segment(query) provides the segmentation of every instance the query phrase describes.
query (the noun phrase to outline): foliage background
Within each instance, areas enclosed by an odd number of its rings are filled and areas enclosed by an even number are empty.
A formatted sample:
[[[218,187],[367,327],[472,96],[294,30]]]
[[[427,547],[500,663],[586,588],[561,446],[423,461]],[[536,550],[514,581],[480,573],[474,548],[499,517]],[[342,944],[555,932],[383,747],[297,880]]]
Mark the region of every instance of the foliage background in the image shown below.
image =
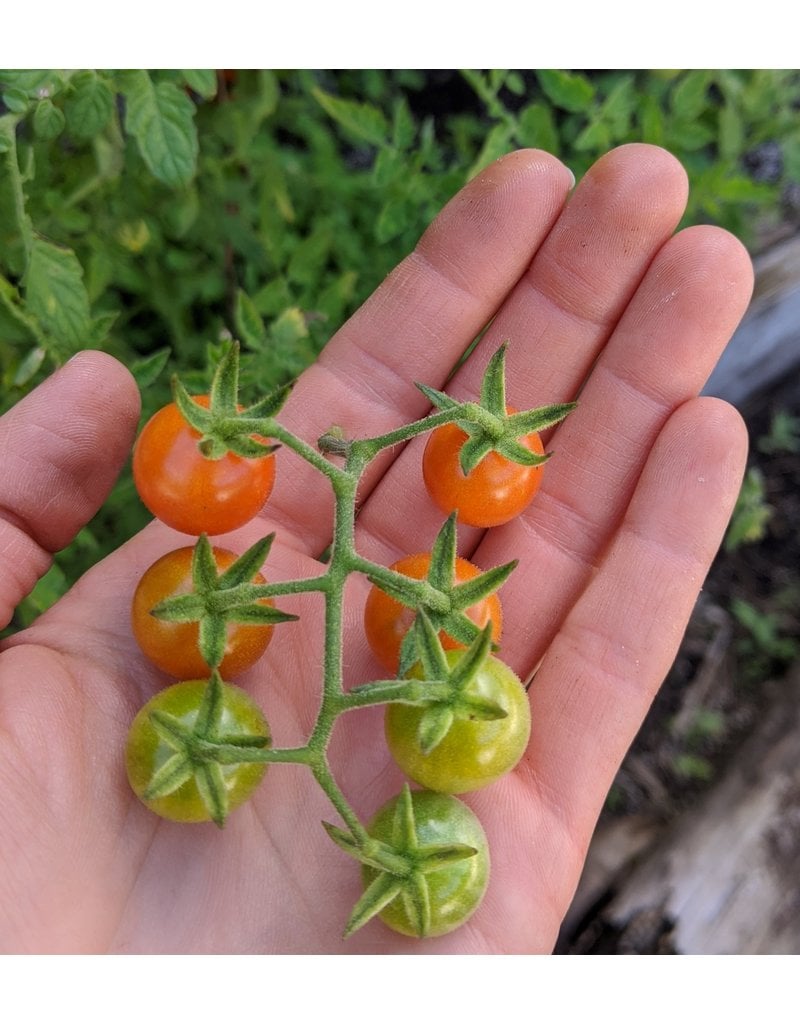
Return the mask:
[[[599,155],[620,142],[645,141],[666,146],[686,165],[693,186],[685,223],[715,222],[737,233],[754,251],[786,222],[800,222],[800,73],[787,70],[593,71],[393,71],[29,70],[0,72],[0,412],[81,347],[103,348],[131,367],[143,389],[145,417],[169,398],[169,377],[175,371],[200,390],[208,380],[210,360],[221,340],[235,334],[244,345],[243,381],[247,398],[299,374],[336,329],[410,249],[441,205],[490,160],[517,146],[537,146],[558,154],[579,177]],[[62,593],[83,569],[141,527],[147,518],[126,471],[103,509],[20,607],[12,629],[24,625]]]

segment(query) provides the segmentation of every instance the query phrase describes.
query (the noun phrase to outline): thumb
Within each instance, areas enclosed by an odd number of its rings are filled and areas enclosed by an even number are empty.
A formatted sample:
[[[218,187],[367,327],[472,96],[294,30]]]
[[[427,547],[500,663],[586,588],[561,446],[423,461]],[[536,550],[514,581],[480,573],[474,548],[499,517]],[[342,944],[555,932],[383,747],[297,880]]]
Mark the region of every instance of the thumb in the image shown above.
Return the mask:
[[[79,353],[0,418],[0,628],[8,624],[16,606],[50,566],[54,552],[66,546],[97,511],[109,493],[130,450],[138,421],[140,406],[138,390],[130,372],[116,360],[98,350]]]

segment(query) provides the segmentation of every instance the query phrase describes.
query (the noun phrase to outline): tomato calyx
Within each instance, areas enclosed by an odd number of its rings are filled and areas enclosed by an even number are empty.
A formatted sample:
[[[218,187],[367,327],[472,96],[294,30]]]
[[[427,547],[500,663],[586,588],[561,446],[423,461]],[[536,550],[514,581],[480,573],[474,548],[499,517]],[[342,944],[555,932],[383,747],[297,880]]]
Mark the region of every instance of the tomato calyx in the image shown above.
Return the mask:
[[[269,443],[257,435],[269,433],[269,422],[281,409],[291,390],[290,384],[280,388],[248,407],[240,408],[238,401],[239,379],[239,347],[237,342],[233,342],[217,365],[206,404],[198,404],[176,377],[172,382],[173,400],[186,421],[200,436],[197,447],[205,457],[217,461],[230,452],[246,459],[262,458],[271,454],[280,446]]]
[[[218,571],[212,547],[206,534],[201,534],[194,548],[192,559],[192,593],[173,596],[160,602],[152,608],[151,615],[163,621],[181,623],[198,622],[198,645],[201,655],[210,669],[217,669],[225,656],[228,624],[235,623],[250,625],[269,625],[296,620],[297,616],[282,611],[264,602],[271,594],[270,585],[251,582],[266,559],[275,536],[274,532],[259,540],[222,572]]]
[[[391,843],[370,837],[360,841],[354,839],[348,832],[327,822],[322,822],[330,838],[345,852],[377,872],[356,904],[345,927],[344,936],[348,937],[385,909],[389,903],[400,897],[417,936],[426,937],[431,931],[432,912],[429,876],[454,864],[477,856],[477,847],[461,843],[421,843],[416,826],[414,805],[410,788],[406,783],[395,807],[391,831]]]
[[[576,406],[576,402],[555,404],[521,412],[510,410],[505,400],[505,358],[507,342],[494,353],[488,364],[482,380],[479,401],[460,403],[443,392],[424,384],[416,383],[416,387],[426,396],[433,406],[441,411],[452,413],[452,421],[466,433],[467,437],[459,453],[461,471],[467,476],[492,451],[517,464],[530,467],[542,465],[551,457],[549,453],[537,454],[519,440],[532,433],[537,433],[562,421]]]
[[[391,576],[368,575],[370,582],[388,595],[418,613],[401,642],[398,675],[403,676],[418,659],[417,644],[419,614],[424,611],[432,625],[465,646],[473,642],[481,630],[466,614],[467,610],[498,590],[519,563],[515,560],[490,569],[462,582],[456,582],[457,537],[456,514],[452,513],[444,523],[432,546],[430,564],[426,580],[414,580],[398,572]]]
[[[150,721],[157,734],[174,752],[154,774],[143,794],[145,800],[153,801],[170,795],[193,779],[210,818],[222,829],[229,812],[228,790],[222,768],[264,760],[257,752],[270,744],[269,736],[254,735],[250,733],[226,733],[222,731],[224,705],[223,682],[218,672],[213,671],[207,683],[194,725],[189,727],[177,717],[156,708],[150,712]]]

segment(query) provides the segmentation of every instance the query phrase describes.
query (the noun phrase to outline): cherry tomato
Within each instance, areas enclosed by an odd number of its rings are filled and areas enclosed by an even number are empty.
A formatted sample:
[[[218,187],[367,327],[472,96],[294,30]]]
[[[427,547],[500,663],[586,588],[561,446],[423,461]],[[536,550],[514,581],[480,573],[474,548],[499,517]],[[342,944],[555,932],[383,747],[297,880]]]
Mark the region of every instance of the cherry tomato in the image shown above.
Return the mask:
[[[166,712],[188,728],[195,726],[207,685],[207,680],[192,680],[177,683],[157,693],[136,715],[129,732],[126,750],[126,768],[131,787],[144,804],[161,817],[180,822],[198,822],[211,820],[211,816],[194,779],[190,779],[168,795],[153,799],[145,798],[144,794],[155,774],[176,752],[153,726],[150,713],[155,710]],[[269,728],[260,709],[244,691],[237,687],[223,683],[222,707],[219,734],[270,739]],[[221,766],[228,797],[228,811],[233,810],[249,798],[265,774],[266,764],[253,762]]]
[[[173,529],[197,536],[204,532],[212,535],[224,533],[242,526],[258,513],[272,490],[275,476],[275,462],[273,454],[251,460],[229,453],[219,459],[207,459],[198,449],[199,434],[187,423],[173,402],[158,411],[145,425],[137,441],[133,455],[133,476],[140,497],[151,513]],[[203,407],[208,407],[208,396],[198,396],[193,400]]]
[[[415,610],[399,602],[374,585],[369,592],[365,606],[364,619],[365,632],[369,646],[380,663],[391,672],[397,672],[401,643],[415,617]],[[491,621],[493,642],[499,641],[502,625],[502,613],[499,597],[493,593],[466,610],[466,614],[481,630]],[[427,577],[431,561],[431,555],[421,553],[404,557],[392,565],[392,569],[413,579],[423,579]],[[457,558],[455,566],[455,583],[464,582],[480,574],[481,570],[465,559]],[[456,649],[464,646],[441,631],[440,639],[445,649]]]
[[[479,789],[494,782],[514,768],[527,748],[531,724],[528,696],[516,674],[499,659],[489,656],[465,689],[465,695],[483,698],[499,705],[506,713],[506,717],[489,720],[456,717],[442,740],[427,755],[422,752],[418,736],[419,722],[426,708],[396,703],[387,705],[385,717],[385,729],[388,746],[396,763],[414,781],[431,790],[447,793],[462,793]],[[463,656],[463,651],[449,651],[446,656],[451,667]],[[420,674],[418,667],[411,674]]]
[[[487,839],[479,820],[466,805],[454,797],[426,791],[413,791],[411,795],[418,849],[424,854],[425,847],[450,844],[462,844],[476,849],[474,855],[455,861],[422,876],[427,887],[431,923],[424,937],[434,937],[451,931],[463,924],[479,906],[488,883],[490,865]],[[401,892],[379,914],[382,921],[398,933],[415,937],[422,937]],[[395,797],[381,808],[367,827],[368,834],[398,849],[398,831],[395,827],[395,810],[402,797]],[[379,873],[377,869],[364,865],[361,870],[365,889]]]
[[[485,528],[501,525],[518,516],[532,500],[541,485],[543,466],[524,466],[511,461],[494,451],[489,452],[469,474],[465,475],[460,467],[459,454],[467,434],[455,424],[445,424],[432,432],[425,447],[422,464],[424,481],[429,495],[442,511],[448,514],[456,510],[459,521],[467,525]],[[520,444],[539,455],[544,455],[544,449],[538,433],[532,433],[519,438]],[[509,407],[509,413],[515,412]]]
[[[159,559],[144,573],[135,591],[132,604],[132,628],[139,647],[156,666],[169,675],[182,680],[199,678],[210,670],[198,648],[199,623],[181,623],[159,620],[151,614],[151,609],[166,598],[192,592],[192,565],[193,547],[184,547],[170,552]],[[265,651],[272,637],[273,626],[230,623],[227,627],[227,642],[225,655],[219,666],[220,674],[226,679],[238,675],[254,664]],[[212,548],[218,571],[225,571],[238,557],[226,549]],[[258,572],[251,582],[266,583],[265,578]],[[268,598],[258,602],[267,605],[274,604]]]

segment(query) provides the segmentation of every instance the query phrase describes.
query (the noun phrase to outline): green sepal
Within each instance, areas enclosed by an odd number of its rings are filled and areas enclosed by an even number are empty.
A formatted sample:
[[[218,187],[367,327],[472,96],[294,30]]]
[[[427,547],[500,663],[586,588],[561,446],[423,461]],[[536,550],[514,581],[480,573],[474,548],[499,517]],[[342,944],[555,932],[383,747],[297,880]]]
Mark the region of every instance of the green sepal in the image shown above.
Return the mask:
[[[218,616],[205,615],[199,620],[198,631],[198,646],[203,658],[208,666],[213,669],[218,669],[224,657],[227,644],[227,625],[226,620]]]
[[[233,607],[226,614],[226,622],[248,625],[271,625],[298,620],[298,615],[284,612],[273,607],[258,605],[240,607]]]
[[[150,712],[149,718],[154,730],[163,741],[177,750],[185,750],[191,740],[192,731],[172,715],[157,709]]]
[[[517,559],[492,568],[471,579],[456,584],[451,594],[454,610],[462,611],[470,607],[498,590],[516,568],[518,564]]]
[[[505,386],[505,358],[507,343],[502,343],[490,359],[482,379],[480,396],[482,406],[499,417],[505,417],[506,413]]]
[[[453,587],[455,575],[455,565],[457,554],[457,517],[455,511],[448,516],[440,529],[432,546],[428,580],[437,590],[446,591]]]
[[[259,602],[270,596],[269,585],[250,582],[262,566],[274,539],[274,532],[256,542],[219,575],[211,544],[207,535],[202,533],[198,538],[193,553],[191,570],[194,592],[190,594],[179,594],[161,601],[151,609],[151,614],[163,621],[182,623],[196,622],[199,626],[198,648],[209,668],[217,668],[223,659],[227,642],[227,624],[234,623],[257,626],[275,625],[284,622],[297,620],[297,616]]]
[[[431,915],[430,895],[427,882],[422,874],[414,873],[402,889],[402,897],[405,909],[410,921],[414,925],[417,936],[424,939],[430,931]]]
[[[252,419],[272,418],[279,413],[293,390],[294,384],[290,383],[276,389],[242,411],[242,416]]]
[[[205,611],[205,604],[202,598],[195,594],[183,594],[165,599],[157,604],[151,609],[150,614],[160,621],[179,623],[186,623],[198,621]]]
[[[462,473],[466,475],[473,471],[486,455],[496,449],[497,443],[495,439],[481,432],[469,435],[462,445],[459,452],[459,463]]]
[[[172,381],[173,399],[184,419],[200,436],[197,447],[206,458],[217,461],[229,452],[248,459],[260,458],[271,454],[280,446],[252,436],[262,433],[273,409],[277,410],[285,399],[287,392],[283,388],[246,410],[239,412],[237,399],[239,374],[238,368],[239,354],[238,343],[232,342],[218,364],[210,387],[208,408],[204,408],[194,401],[177,376]],[[260,416],[262,406],[270,410],[270,415]]]
[[[397,897],[404,888],[404,883],[402,879],[385,872],[380,872],[373,880],[356,903],[344,929],[343,936],[347,938],[377,915]]]
[[[419,382],[415,382],[415,385],[430,402],[435,407],[443,411],[448,411],[454,409],[459,408],[461,404],[443,392]]]
[[[261,569],[268,556],[275,537],[274,531],[257,541],[241,555],[223,572],[216,579],[217,586],[223,589],[249,582]]]
[[[144,798],[148,800],[158,799],[170,795],[191,779],[194,774],[194,768],[186,753],[175,752],[154,774],[143,794]]]
[[[215,668],[211,673],[201,701],[195,725],[195,734],[207,740],[215,740],[222,719],[223,707],[223,686],[221,676]]]
[[[425,706],[447,697],[450,691],[449,684],[439,680],[427,681],[429,680],[406,679],[378,680],[354,687],[347,693],[353,707],[362,707],[383,704],[400,703],[411,706]]]
[[[218,762],[210,761],[197,766],[194,776],[198,791],[214,823],[220,828],[224,827],[229,810],[229,804],[228,793],[221,766]]]
[[[510,435],[518,437],[528,433],[541,431],[557,424],[565,419],[577,406],[578,402],[568,402],[540,407],[536,409],[514,413],[507,417],[506,422]]]
[[[417,736],[421,752],[427,756],[441,743],[449,731],[454,721],[454,713],[450,707],[438,704],[425,710],[419,720]]]
[[[424,677],[428,679],[448,679],[450,674],[446,657],[437,630],[424,610],[420,610],[415,621],[418,659],[421,663]]]

